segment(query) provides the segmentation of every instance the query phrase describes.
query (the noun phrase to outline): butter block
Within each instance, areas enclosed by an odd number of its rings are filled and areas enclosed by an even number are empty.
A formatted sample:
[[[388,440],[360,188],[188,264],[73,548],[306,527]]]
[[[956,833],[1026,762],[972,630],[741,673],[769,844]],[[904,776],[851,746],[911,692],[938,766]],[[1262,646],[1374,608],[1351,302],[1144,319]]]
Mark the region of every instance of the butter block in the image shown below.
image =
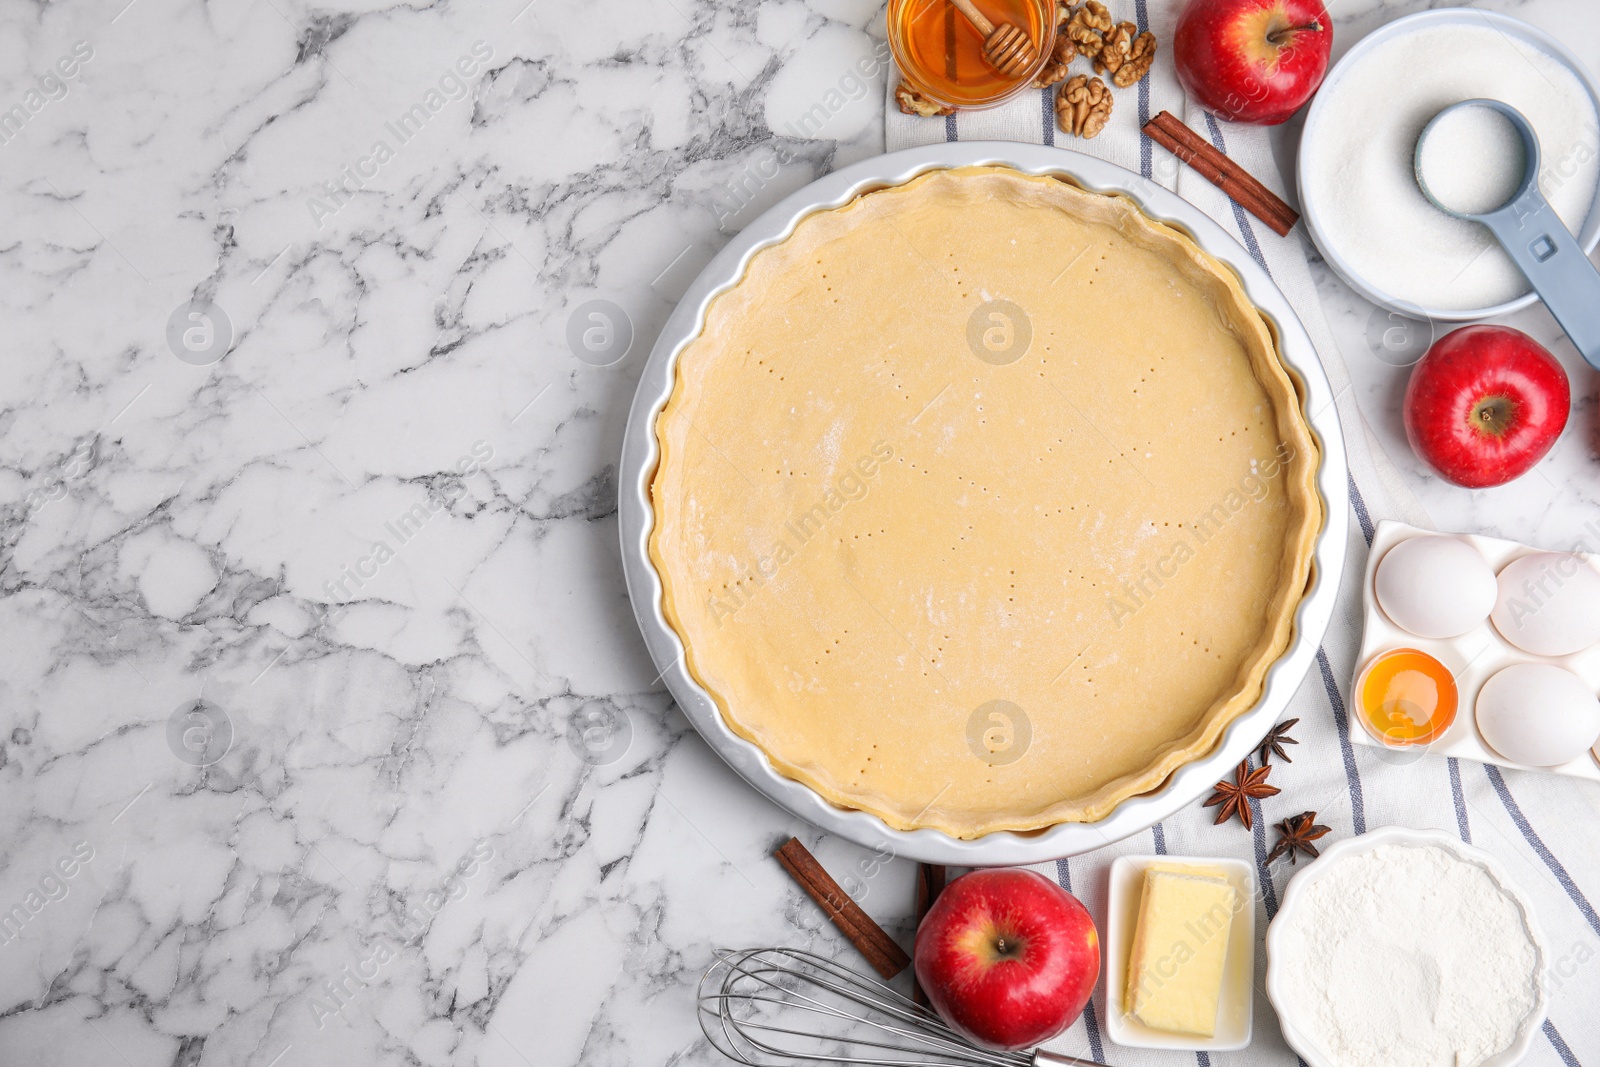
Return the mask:
[[[1129,961],[1126,1011],[1145,1026],[1159,1031],[1214,1037],[1233,914],[1240,902],[1234,886],[1220,873],[1201,868],[1151,868],[1146,872],[1136,930]]]

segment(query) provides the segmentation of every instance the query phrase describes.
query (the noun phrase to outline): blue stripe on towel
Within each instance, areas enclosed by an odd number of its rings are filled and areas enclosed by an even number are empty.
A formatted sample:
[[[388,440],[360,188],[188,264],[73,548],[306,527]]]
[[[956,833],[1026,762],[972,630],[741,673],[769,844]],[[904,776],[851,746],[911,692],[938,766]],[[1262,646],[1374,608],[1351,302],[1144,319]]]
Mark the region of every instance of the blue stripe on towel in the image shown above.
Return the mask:
[[[1352,829],[1357,836],[1366,832],[1363,791],[1352,745],[1348,736],[1348,722],[1345,706],[1334,679],[1325,649],[1319,647],[1317,661],[1334,716],[1351,799]],[[1250,220],[1240,204],[1230,198],[1237,225],[1252,258],[1271,276]],[[1369,544],[1371,540],[1371,522],[1352,477],[1350,483],[1353,503]],[[1226,154],[1226,142],[1215,116],[1206,111],[1206,120],[1213,144],[1219,152]],[[1271,883],[1268,877],[1263,884],[1264,893],[1271,892]]]
[[[1266,263],[1248,216],[1241,205],[1230,197],[1230,201],[1236,221],[1245,244],[1252,257],[1270,277],[1272,272]],[[1206,111],[1206,119],[1213,143],[1219,152],[1226,154],[1226,146],[1222,131],[1214,115]]]
[[[1362,496],[1352,476],[1347,473],[1348,485],[1348,493],[1365,540],[1370,549],[1375,535],[1375,529]]]
[[[1251,798],[1248,802],[1252,810],[1252,834],[1257,870],[1257,878],[1267,921],[1270,923],[1278,911],[1279,903],[1267,860],[1266,827],[1262,814],[1260,801]],[[1209,1057],[1203,1052],[1197,1054],[1201,1067],[1209,1067]],[[1307,1067],[1303,1060],[1297,1058],[1298,1067]],[[1247,756],[1246,765],[1251,762]]]
[[[1547,1018],[1542,1027],[1543,1032],[1559,1056],[1568,1067],[1581,1067],[1580,1062],[1552,1023]]]
[[[1056,129],[1054,105],[1055,87],[1046,87],[1040,91],[1042,104],[1043,142],[1046,146],[1054,146]]]
[[[1348,722],[1344,702],[1338,691],[1325,650],[1319,647],[1318,662],[1335,720],[1351,798],[1352,829],[1358,836],[1366,831],[1362,785],[1348,733]],[[1230,198],[1237,225],[1252,258],[1271,276],[1252,225],[1241,205]],[[1371,521],[1352,477],[1349,482],[1353,503],[1369,545],[1371,541]],[[1213,143],[1219,152],[1226,154],[1226,143],[1221,129],[1214,115],[1206,111],[1206,119]]]
[[[1156,854],[1163,856],[1167,854],[1167,848],[1165,839],[1164,824],[1159,822],[1152,827],[1153,843]]]
[[[1600,935],[1600,916],[1578,887],[1565,868],[1545,844],[1533,828],[1512,795],[1498,767],[1484,763],[1484,770],[1509,815],[1528,844],[1545,864],[1595,932]]]
[[[1270,923],[1280,906],[1267,861],[1266,824],[1263,819],[1260,801],[1255,798],[1248,801],[1252,814],[1252,834],[1257,872],[1267,919]],[[1247,757],[1245,762],[1248,766],[1251,760]]]
[[[955,142],[959,140],[957,128],[956,115],[953,113],[945,117],[945,134],[947,142]]]
[[[1104,1051],[1098,1022],[1095,1011],[1092,995],[1083,1010],[1083,1020],[1093,1059],[1099,1063],[1104,1063]],[[1066,859],[1056,860],[1057,879],[1062,888],[1068,892],[1072,891],[1069,865]]]
[[[1143,127],[1149,122],[1151,102],[1150,77],[1148,75],[1138,82],[1139,124],[1141,132],[1140,155],[1140,169],[1143,177],[1150,179],[1153,174],[1153,143],[1150,137],[1143,133]],[[1147,32],[1149,28],[1147,5],[1146,0],[1137,0],[1135,5],[1137,26],[1140,33]]]
[[[1334,716],[1351,799],[1352,829],[1357,836],[1366,832],[1363,791],[1359,772],[1355,760],[1353,747],[1348,735],[1348,720],[1344,703],[1337,687],[1325,649],[1318,647],[1317,662]]]
[[[1447,763],[1459,833],[1465,843],[1472,844],[1471,831],[1461,778],[1459,759],[1449,756]]]

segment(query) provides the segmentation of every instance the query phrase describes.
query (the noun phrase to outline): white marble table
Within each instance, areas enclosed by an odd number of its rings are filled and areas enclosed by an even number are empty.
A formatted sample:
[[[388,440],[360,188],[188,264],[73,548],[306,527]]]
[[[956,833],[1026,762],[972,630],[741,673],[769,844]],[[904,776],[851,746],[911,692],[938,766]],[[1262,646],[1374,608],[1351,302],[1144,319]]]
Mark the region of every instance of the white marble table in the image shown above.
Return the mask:
[[[825,124],[796,133],[803,110],[883,33],[877,0],[544,0],[336,9],[287,0],[69,2],[8,7],[0,34],[0,278],[8,340],[0,423],[0,1064],[22,1065],[713,1064],[692,1020],[691,993],[713,945],[833,938],[831,931],[765,853],[798,823],[744,788],[674,713],[636,634],[617,562],[614,471],[624,415],[643,356],[677,295],[716,248],[765,205],[834,166],[881,151],[881,85],[849,86]],[[1439,523],[1565,547],[1600,536],[1595,382],[1541,310],[1515,319],[1563,356],[1579,397],[1567,437],[1536,473],[1507,488],[1472,495],[1427,478],[1406,451],[1396,412],[1404,372],[1367,353],[1368,306],[1328,275],[1323,293],[1371,422]],[[818,848],[872,913],[905,932],[910,865],[864,866],[861,850],[832,839]],[[595,299],[626,310],[632,349],[605,367],[575,358],[566,339],[573,311]],[[1554,31],[1600,68],[1600,11],[1587,0],[1492,2]],[[1335,0],[1341,44],[1417,3]],[[1594,1041],[1573,1059],[1600,1063]],[[586,749],[586,726],[610,740]]]

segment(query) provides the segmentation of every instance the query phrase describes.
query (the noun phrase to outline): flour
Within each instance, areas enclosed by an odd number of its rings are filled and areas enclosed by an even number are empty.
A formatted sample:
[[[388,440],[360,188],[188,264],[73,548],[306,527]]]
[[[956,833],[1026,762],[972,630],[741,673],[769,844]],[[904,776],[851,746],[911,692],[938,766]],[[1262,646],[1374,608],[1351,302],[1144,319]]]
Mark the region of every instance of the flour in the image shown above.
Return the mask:
[[[1570,230],[1581,230],[1600,182],[1600,119],[1581,81],[1567,66],[1528,43],[1487,26],[1441,23],[1383,42],[1341,69],[1336,81],[1322,87],[1316,119],[1305,129],[1307,152],[1301,177],[1307,208],[1312,209],[1325,240],[1362,280],[1397,300],[1429,308],[1464,310],[1510,301],[1529,290],[1527,281],[1485,227],[1451,217],[1427,201],[1415,182],[1415,148],[1423,128],[1444,107],[1472,98],[1499,99],[1520,111],[1531,123],[1542,146],[1540,188]]]
[[[1285,920],[1271,963],[1294,998],[1284,1017],[1336,1067],[1470,1067],[1512,1045],[1522,1023],[1538,1006],[1538,953],[1516,904],[1484,869],[1439,847],[1391,844],[1342,860],[1308,888]]]

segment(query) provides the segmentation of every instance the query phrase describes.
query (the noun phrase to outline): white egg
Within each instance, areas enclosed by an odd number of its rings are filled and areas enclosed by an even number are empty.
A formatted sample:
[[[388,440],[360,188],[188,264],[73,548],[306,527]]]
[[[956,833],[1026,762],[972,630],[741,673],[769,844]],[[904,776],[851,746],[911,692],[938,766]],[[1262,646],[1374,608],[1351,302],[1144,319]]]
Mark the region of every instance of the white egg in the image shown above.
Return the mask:
[[[1476,722],[1486,742],[1505,758],[1527,766],[1553,767],[1577,758],[1600,740],[1600,700],[1580,678],[1563,668],[1551,664],[1523,663],[1506,667],[1491,677],[1480,690],[1476,703]]]
[[[1482,623],[1496,603],[1495,575],[1487,560],[1467,542],[1451,536],[1429,535],[1410,538],[1393,547],[1379,563],[1375,578],[1376,595],[1381,608],[1398,626],[1418,636],[1433,639],[1445,639],[1460,636]]]
[[[1563,553],[1536,553],[1512,561],[1499,573],[1497,602],[1491,616],[1496,628],[1505,639],[1523,651],[1542,656],[1572,655],[1600,641],[1600,575],[1579,556]]]

